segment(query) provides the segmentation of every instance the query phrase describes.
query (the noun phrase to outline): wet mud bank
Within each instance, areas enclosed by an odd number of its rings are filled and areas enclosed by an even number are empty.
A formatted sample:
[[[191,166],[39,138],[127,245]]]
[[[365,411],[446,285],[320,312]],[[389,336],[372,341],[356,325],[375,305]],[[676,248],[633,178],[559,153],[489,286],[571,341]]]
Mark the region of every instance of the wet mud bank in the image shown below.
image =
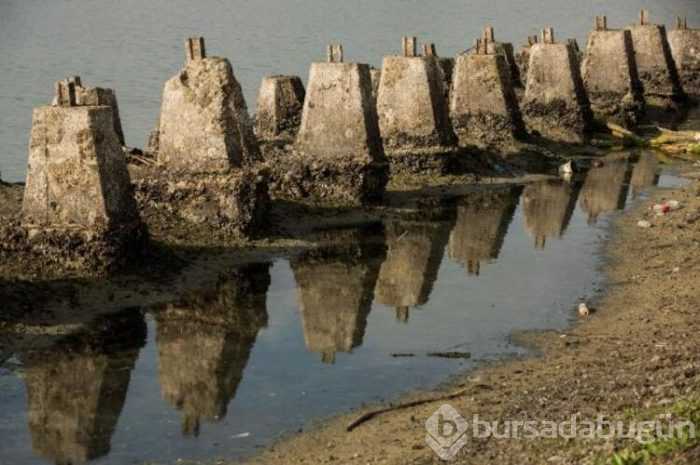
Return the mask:
[[[700,294],[697,278],[700,273],[700,173],[697,166],[685,166],[681,172],[692,180],[686,187],[669,190],[657,190],[647,198],[640,198],[636,207],[615,219],[610,241],[605,246],[607,284],[592,313],[566,331],[532,331],[516,334],[514,339],[538,352],[538,357],[487,364],[467,374],[454,377],[442,390],[413,393],[399,400],[409,402],[457,392],[453,397],[381,413],[348,432],[347,425],[374,406],[362,408],[279,442],[248,463],[436,463],[441,461],[425,443],[425,422],[443,403],[449,403],[468,419],[474,414],[487,421],[566,421],[575,413],[580,420],[594,420],[599,413],[609,420],[654,420],[660,412],[678,411],[685,399],[696,399],[700,382],[700,348],[696,334],[700,326]],[[452,461],[456,463],[497,463],[518,464],[528,461],[554,463],[607,463],[617,454],[627,458],[642,453],[642,447],[633,439],[481,439],[472,437]],[[691,441],[675,447],[655,449],[644,463],[695,463],[700,455],[699,443]],[[658,217],[649,207],[670,199],[679,201],[682,208]],[[649,221],[651,228],[638,227],[639,220]],[[632,173],[631,188],[641,180]]]

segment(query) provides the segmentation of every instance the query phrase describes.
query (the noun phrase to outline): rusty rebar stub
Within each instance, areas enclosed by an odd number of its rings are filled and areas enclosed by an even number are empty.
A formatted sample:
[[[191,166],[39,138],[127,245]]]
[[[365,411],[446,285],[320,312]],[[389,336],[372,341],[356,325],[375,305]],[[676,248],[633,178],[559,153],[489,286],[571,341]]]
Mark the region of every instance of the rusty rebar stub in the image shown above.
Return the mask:
[[[402,40],[402,53],[404,57],[413,57],[417,56],[416,37],[405,36]]]
[[[186,39],[186,43],[187,61],[193,61],[200,60],[206,58],[205,46],[204,37],[191,37]]]
[[[329,44],[327,47],[327,62],[332,63],[343,63],[343,49],[341,44]]]

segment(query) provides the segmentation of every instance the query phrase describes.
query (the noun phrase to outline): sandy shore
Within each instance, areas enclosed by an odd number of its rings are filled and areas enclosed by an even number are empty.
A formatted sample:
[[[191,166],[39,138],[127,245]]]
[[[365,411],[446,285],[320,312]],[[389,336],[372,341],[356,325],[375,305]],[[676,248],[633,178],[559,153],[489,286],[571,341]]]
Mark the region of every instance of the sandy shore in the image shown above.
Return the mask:
[[[606,249],[608,286],[594,312],[565,333],[549,331],[517,335],[520,341],[539,350],[541,357],[490,364],[457,379],[442,392],[417,392],[400,401],[420,400],[455,391],[461,393],[447,402],[470,420],[475,413],[487,421],[564,421],[577,414],[579,420],[595,420],[598,413],[613,421],[656,420],[659,414],[672,410],[682,416],[700,417],[700,210],[700,175],[696,167],[684,170],[694,180],[689,186],[672,191],[659,189],[651,197],[617,219]],[[421,464],[442,462],[425,441],[425,421],[446,401],[435,401],[378,415],[349,432],[346,427],[362,410],[320,424],[313,429],[283,440],[249,462],[264,464],[319,463],[348,464],[382,463],[391,464]],[[626,458],[620,464],[657,463],[700,463],[700,442],[692,441],[647,447],[646,461],[635,461],[644,455],[641,444],[633,439],[525,439],[472,438],[450,462],[467,464],[580,463],[611,463],[615,453]],[[664,216],[655,216],[648,207],[665,199],[677,199],[683,207]],[[636,225],[641,218],[650,221],[653,227],[645,229]]]

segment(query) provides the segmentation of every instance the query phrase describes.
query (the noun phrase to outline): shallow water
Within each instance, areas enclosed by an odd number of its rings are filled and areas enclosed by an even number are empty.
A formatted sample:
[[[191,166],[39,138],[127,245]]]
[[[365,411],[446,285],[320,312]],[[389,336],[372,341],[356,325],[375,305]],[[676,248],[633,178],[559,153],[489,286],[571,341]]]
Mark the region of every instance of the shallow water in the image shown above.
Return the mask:
[[[493,24],[498,39],[512,42],[517,47],[543,27],[553,26],[557,38],[575,37],[582,47],[595,15],[606,14],[611,27],[619,27],[636,21],[640,8],[650,9],[654,21],[674,27],[676,16],[685,15],[691,27],[700,27],[700,11],[697,0],[631,0],[614,2],[598,0],[442,0],[435,4],[417,0],[305,0],[285,1],[151,0],[89,1],[63,0],[0,0],[0,170],[5,181],[22,181],[25,177],[32,108],[49,103],[53,93],[53,83],[70,75],[80,75],[86,84],[115,88],[117,94],[127,145],[143,147],[159,113],[161,94],[165,81],[176,74],[184,63],[184,38],[193,35],[205,35],[208,54],[229,57],[241,83],[252,114],[259,84],[263,76],[274,74],[294,74],[306,81],[310,62],[325,59],[325,45],[331,43],[342,42],[347,60],[380,65],[382,56],[399,52],[401,36],[414,35],[421,41],[436,43],[439,55],[451,56],[472,46],[482,27]]]
[[[447,200],[440,207],[411,212],[405,219],[350,230],[326,231],[326,235],[344,238],[342,245],[260,263],[232,267],[177,302],[124,310],[117,315],[102,318],[89,329],[61,339],[50,347],[21,350],[8,359],[0,371],[1,438],[0,463],[25,464],[92,460],[96,464],[121,464],[150,459],[170,463],[178,459],[212,459],[219,456],[245,457],[277,436],[307,427],[314,421],[368,402],[392,399],[414,388],[435,386],[451,375],[487,360],[527,354],[507,340],[515,330],[567,327],[576,317],[576,305],[582,299],[594,299],[602,284],[600,248],[613,212],[633,203],[650,185],[675,186],[684,181],[661,170],[653,153],[644,153],[634,165],[616,155],[606,159],[605,165],[572,182],[555,180],[475,192],[463,198]],[[428,352],[468,351],[469,359],[430,358]]]

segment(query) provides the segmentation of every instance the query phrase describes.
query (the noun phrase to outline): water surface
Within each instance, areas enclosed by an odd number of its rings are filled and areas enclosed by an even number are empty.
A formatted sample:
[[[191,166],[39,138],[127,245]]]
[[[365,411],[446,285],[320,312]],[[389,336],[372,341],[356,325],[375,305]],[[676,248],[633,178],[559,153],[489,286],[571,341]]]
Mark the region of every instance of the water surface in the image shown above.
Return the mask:
[[[245,265],[229,266],[177,301],[125,308],[116,315],[104,316],[86,330],[60,338],[50,347],[18,350],[0,368],[0,438],[0,463],[24,464],[67,463],[123,464],[150,460],[171,463],[177,460],[248,456],[277,437],[367,402],[390,400],[414,388],[436,386],[449,376],[488,360],[526,354],[507,340],[514,330],[567,327],[575,318],[578,301],[595,297],[602,284],[600,248],[612,214],[640,197],[650,185],[677,186],[682,180],[662,173],[653,153],[646,152],[633,165],[618,155],[604,159],[606,164],[573,181],[550,180],[527,185],[478,190],[434,208],[411,211],[397,219],[360,228],[324,231],[323,235],[336,237],[338,245]],[[469,359],[444,359],[427,356],[438,351],[469,352]]]

